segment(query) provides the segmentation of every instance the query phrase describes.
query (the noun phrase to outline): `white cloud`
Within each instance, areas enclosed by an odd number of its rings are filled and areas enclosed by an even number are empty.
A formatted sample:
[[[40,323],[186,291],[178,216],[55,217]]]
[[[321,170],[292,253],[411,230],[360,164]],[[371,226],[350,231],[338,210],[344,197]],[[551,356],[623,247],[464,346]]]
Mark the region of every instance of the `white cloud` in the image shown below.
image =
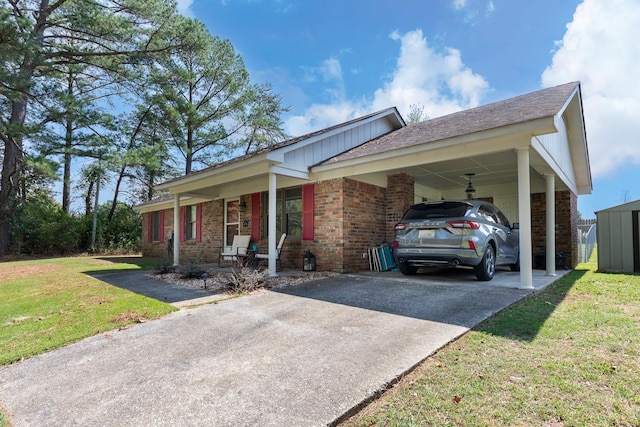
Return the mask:
[[[585,0],[576,10],[572,22],[567,25],[567,30],[562,41],[558,42],[551,65],[542,73],[542,83],[545,87],[578,80],[582,83],[583,104],[592,173],[596,177],[613,173],[623,163],[640,164],[639,140],[640,136],[640,60],[640,3],[636,0]]]
[[[339,60],[335,58],[330,58],[325,60],[319,70],[323,77],[325,81],[329,81],[333,80],[342,81],[343,77],[341,65]]]
[[[430,117],[436,117],[463,109],[477,106],[490,86],[483,77],[473,73],[470,69],[463,64],[460,51],[449,47],[442,53],[430,48],[420,29],[401,36],[397,32],[392,34],[390,38],[401,41],[401,49],[397,64],[391,80],[375,92],[374,109],[384,108],[393,105],[397,106],[403,114],[407,115],[410,104],[420,104],[424,106],[424,112]]]
[[[193,0],[177,0],[177,5],[176,3],[177,10],[181,15],[193,18],[194,16],[193,12],[190,9],[193,3]]]
[[[477,106],[489,89],[489,85],[485,79],[464,65],[459,50],[450,48],[441,53],[429,46],[420,29],[401,35],[396,31],[389,36],[400,43],[400,50],[395,68],[387,82],[373,93],[372,98],[361,100],[347,100],[339,61],[335,57],[325,61],[320,69],[325,79],[337,82],[335,87],[325,90],[331,97],[331,104],[314,104],[301,115],[291,117],[286,123],[287,132],[292,135],[298,135],[342,122],[364,114],[396,106],[405,117],[408,113],[410,105],[417,104],[424,106],[424,113],[430,117],[434,117]]]
[[[453,0],[453,5],[454,9],[459,10],[464,9],[467,5],[467,0]]]

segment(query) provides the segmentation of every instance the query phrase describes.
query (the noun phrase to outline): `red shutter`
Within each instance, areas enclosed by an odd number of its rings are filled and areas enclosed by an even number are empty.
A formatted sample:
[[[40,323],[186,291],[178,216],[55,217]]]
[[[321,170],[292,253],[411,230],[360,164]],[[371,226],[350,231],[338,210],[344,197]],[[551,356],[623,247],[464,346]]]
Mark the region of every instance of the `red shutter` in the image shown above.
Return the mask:
[[[196,242],[201,242],[202,238],[201,228],[202,212],[202,204],[197,204],[196,207]]]
[[[160,242],[164,242],[164,210],[162,210],[161,212],[160,210],[159,227],[159,240]]]
[[[255,242],[260,241],[260,216],[261,208],[260,204],[261,194],[259,193],[252,193],[251,210],[251,240]]]
[[[153,242],[153,219],[154,213],[152,212],[148,212],[147,215],[147,224],[148,242]]]
[[[180,241],[183,242],[186,240],[185,228],[186,216],[186,207],[182,206],[181,208],[180,206],[180,226],[179,231]]]
[[[307,184],[302,187],[302,240],[314,240],[314,184]]]

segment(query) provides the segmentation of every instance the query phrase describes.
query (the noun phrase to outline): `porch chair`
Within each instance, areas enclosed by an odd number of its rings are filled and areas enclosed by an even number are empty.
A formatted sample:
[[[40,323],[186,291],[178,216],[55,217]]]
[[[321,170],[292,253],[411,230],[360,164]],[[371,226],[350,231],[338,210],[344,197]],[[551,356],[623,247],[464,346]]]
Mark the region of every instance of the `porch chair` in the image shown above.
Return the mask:
[[[281,253],[287,234],[283,233],[281,236],[276,248],[276,271],[282,271],[282,267],[280,257]],[[268,262],[269,257],[269,253],[263,254],[258,253],[254,255],[256,260],[259,263],[266,261]]]
[[[220,249],[218,267],[223,267],[222,265],[223,261],[229,261],[233,262],[238,263],[239,257],[246,257],[248,248],[250,243],[251,235],[234,235],[233,240],[231,246],[225,246]]]

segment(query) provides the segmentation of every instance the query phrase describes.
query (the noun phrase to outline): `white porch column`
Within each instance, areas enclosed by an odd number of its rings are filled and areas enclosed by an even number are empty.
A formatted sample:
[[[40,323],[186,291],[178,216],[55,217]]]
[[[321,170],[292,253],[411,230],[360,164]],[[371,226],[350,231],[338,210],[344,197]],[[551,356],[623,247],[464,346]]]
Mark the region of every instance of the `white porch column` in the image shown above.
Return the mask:
[[[174,194],[174,202],[173,241],[173,265],[178,267],[179,263],[180,239],[180,194]]]
[[[517,148],[518,180],[518,202],[520,229],[520,284],[519,288],[524,289],[533,289],[532,270],[532,248],[531,225],[531,199],[530,181],[529,148]]]
[[[555,174],[545,174],[546,186],[546,275],[551,276],[556,276],[555,263],[556,254],[555,251]]]
[[[277,243],[276,242],[276,190],[276,174],[272,172],[269,172],[269,181],[268,222],[268,252],[269,256],[268,261],[268,269],[270,277],[277,277],[276,266],[276,255],[275,251]]]

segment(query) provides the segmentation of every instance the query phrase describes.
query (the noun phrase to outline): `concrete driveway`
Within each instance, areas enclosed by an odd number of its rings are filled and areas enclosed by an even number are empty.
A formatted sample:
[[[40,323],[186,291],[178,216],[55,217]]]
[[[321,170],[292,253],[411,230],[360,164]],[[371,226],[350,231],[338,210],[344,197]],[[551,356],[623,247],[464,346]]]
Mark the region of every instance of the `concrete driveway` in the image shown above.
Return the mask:
[[[261,291],[248,296],[181,311],[161,319],[100,335],[32,359],[0,369],[0,404],[7,409],[15,426],[171,426],[194,425],[238,426],[271,425],[321,426],[329,424],[440,348],[486,318],[531,292],[474,281],[451,281],[419,276],[408,280],[397,274],[379,273],[374,275],[343,275],[310,284],[274,291]],[[535,271],[534,282],[538,289],[554,280]]]

